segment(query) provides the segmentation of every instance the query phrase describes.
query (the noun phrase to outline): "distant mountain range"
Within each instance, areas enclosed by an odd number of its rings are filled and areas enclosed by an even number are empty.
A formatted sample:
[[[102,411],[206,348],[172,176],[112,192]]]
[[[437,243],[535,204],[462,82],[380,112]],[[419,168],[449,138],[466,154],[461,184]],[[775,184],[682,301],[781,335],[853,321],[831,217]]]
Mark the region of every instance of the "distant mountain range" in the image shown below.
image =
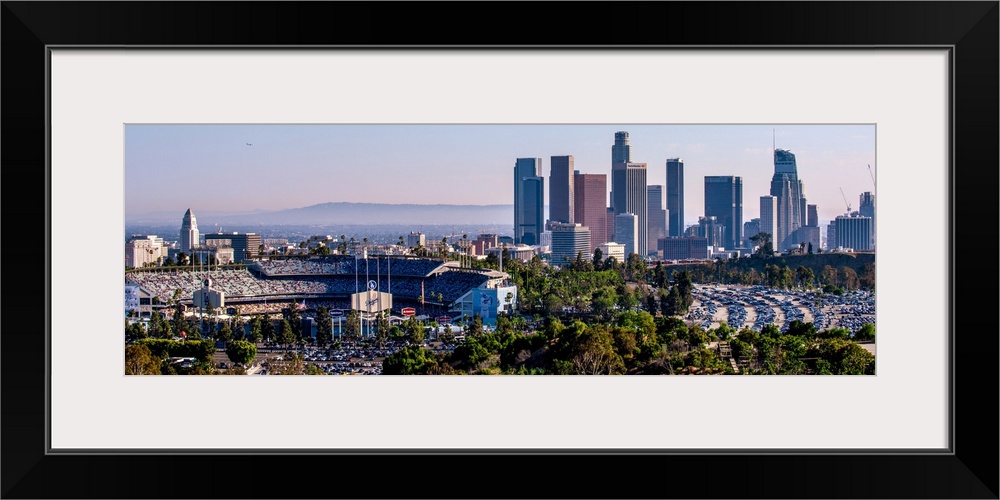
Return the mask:
[[[320,225],[341,224],[350,225],[385,224],[513,224],[513,205],[444,205],[396,204],[329,202],[298,208],[275,211],[257,211],[246,213],[199,212],[196,206],[192,208],[200,226],[222,225],[277,224],[309,224]],[[183,215],[183,210],[169,216],[163,213],[134,215],[126,217],[126,223],[164,223],[175,222],[179,225]]]

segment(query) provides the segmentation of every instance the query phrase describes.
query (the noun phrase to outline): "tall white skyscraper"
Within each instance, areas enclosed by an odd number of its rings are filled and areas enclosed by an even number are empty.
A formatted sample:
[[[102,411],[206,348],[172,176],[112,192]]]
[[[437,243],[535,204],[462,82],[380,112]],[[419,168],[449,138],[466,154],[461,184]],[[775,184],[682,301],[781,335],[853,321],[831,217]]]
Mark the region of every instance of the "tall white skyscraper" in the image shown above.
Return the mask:
[[[199,246],[200,237],[195,216],[189,207],[185,213],[182,220],[182,226],[180,232],[180,250],[184,252],[189,252],[193,249]]]

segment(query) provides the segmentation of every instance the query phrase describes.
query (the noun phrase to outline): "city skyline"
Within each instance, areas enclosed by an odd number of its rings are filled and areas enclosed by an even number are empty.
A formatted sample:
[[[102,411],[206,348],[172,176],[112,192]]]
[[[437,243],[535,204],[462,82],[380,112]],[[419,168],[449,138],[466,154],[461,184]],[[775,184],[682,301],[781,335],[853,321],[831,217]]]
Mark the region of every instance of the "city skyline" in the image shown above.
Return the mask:
[[[631,160],[648,164],[648,185],[666,184],[666,159],[681,157],[685,164],[684,226],[695,225],[704,208],[702,184],[709,175],[732,175],[744,178],[744,222],[759,216],[756,203],[747,203],[769,193],[774,166],[771,145],[793,152],[797,158],[799,177],[807,180],[808,203],[817,205],[821,224],[847,211],[840,188],[856,210],[861,192],[876,191],[871,179],[875,170],[875,125],[618,125],[127,125],[125,137],[125,218],[156,212],[183,211],[240,213],[288,209],[329,202],[351,202],[480,205],[513,204],[513,185],[510,181],[510,165],[518,158],[542,158],[542,178],[550,177],[552,156],[574,156],[574,169],[585,174],[611,174],[609,149],[613,149],[616,132],[627,131]],[[546,189],[543,196],[548,207],[550,192]]]

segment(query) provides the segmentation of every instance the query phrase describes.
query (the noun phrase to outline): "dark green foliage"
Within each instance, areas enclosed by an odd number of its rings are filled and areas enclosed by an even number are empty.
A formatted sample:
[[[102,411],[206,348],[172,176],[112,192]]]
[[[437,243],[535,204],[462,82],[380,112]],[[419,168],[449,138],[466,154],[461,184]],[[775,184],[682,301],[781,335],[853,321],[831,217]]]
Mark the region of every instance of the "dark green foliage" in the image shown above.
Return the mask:
[[[808,351],[807,355],[821,358],[825,363],[817,363],[817,372],[821,371],[836,375],[873,375],[875,368],[875,360],[872,354],[855,342],[839,338],[827,338],[822,340]]]
[[[748,285],[761,284],[768,285],[767,268],[772,266],[781,272],[774,276],[775,283],[781,284],[785,282],[784,268],[789,268],[788,287],[803,286],[809,281],[818,286],[832,285],[825,293],[834,293],[838,288],[845,289],[850,285],[857,288],[873,290],[875,286],[875,275],[874,254],[815,253],[803,255],[731,259],[720,265],[718,260],[706,263],[674,265],[668,267],[668,271],[690,271],[693,281],[701,283],[718,281],[723,283]],[[813,272],[811,281],[806,270],[799,275],[800,267]],[[846,267],[853,271],[853,275],[843,269]]]
[[[215,345],[213,341],[207,340],[193,340],[177,341],[170,339],[160,339],[148,338],[137,341],[137,343],[144,345],[150,349],[152,355],[162,358],[175,357],[194,357],[201,361],[210,362],[215,352]]]
[[[270,342],[277,340],[277,334],[275,330],[274,323],[269,316],[263,315],[265,316],[261,316],[261,333],[264,341]]]
[[[871,341],[875,340],[875,326],[871,323],[865,323],[855,334],[855,339],[861,341]]]
[[[256,356],[257,352],[256,346],[248,341],[241,340],[237,340],[229,343],[226,349],[227,357],[234,363],[245,365],[253,361]]]
[[[297,339],[295,335],[294,329],[287,318],[282,321],[282,326],[281,331],[277,339],[280,344],[287,345],[294,344]]]
[[[134,322],[127,325],[125,329],[125,336],[126,340],[131,341],[147,337],[148,335],[145,326],[140,322]]]
[[[287,343],[292,343],[296,340],[301,339],[303,335],[302,328],[302,317],[298,305],[293,301],[285,308],[282,311],[283,318],[289,323],[294,340]],[[284,335],[284,330],[281,334]]]
[[[316,340],[317,344],[321,346],[327,346],[332,340],[332,333],[333,321],[328,309],[326,307],[320,306],[317,310],[315,317],[317,333]]]
[[[389,375],[402,375],[431,374],[438,363],[434,356],[431,352],[416,346],[409,346],[398,351],[383,360],[383,373]]]

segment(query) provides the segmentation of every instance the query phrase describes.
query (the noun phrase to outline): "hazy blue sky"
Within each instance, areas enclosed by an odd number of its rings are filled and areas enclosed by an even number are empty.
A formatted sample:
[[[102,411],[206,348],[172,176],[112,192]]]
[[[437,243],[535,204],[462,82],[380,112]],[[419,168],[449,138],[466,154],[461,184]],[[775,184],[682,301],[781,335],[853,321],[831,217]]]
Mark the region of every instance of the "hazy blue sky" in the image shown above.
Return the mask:
[[[125,129],[125,216],[176,211],[178,223],[187,207],[200,212],[239,212],[296,208],[328,201],[436,204],[513,204],[513,166],[517,157],[541,157],[547,184],[551,156],[574,155],[576,169],[584,173],[608,173],[610,190],[611,149],[616,131],[629,131],[633,161],[647,163],[649,184],[665,184],[665,159],[679,157],[685,161],[685,217],[690,225],[704,212],[704,175],[738,175],[744,179],[744,222],[759,215],[759,196],[768,194],[772,170],[772,129],[776,136],[776,147],[793,151],[809,204],[817,204],[821,220],[829,220],[846,210],[840,187],[855,211],[861,191],[874,191],[868,164],[877,175],[875,125],[609,125],[127,125]]]

